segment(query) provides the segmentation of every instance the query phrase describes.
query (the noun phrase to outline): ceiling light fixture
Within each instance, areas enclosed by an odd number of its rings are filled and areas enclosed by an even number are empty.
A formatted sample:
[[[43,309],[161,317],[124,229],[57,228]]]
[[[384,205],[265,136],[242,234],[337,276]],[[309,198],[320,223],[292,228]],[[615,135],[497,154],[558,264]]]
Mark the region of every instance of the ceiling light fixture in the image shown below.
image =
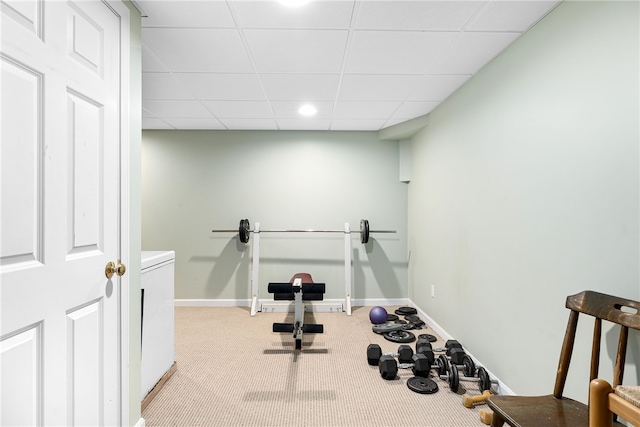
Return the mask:
[[[279,0],[280,3],[285,6],[290,7],[299,7],[303,6],[311,1],[312,0]]]
[[[316,114],[317,113],[317,109],[311,105],[310,104],[306,104],[302,106],[301,106],[299,110],[298,111],[301,115],[306,116],[312,116]]]

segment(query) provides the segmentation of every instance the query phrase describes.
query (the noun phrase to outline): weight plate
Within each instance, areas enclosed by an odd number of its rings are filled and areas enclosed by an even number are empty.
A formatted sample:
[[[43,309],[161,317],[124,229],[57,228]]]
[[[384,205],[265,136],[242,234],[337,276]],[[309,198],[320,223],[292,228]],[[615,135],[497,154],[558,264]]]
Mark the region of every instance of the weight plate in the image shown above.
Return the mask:
[[[463,369],[464,376],[468,377],[472,377],[474,376],[476,372],[476,368],[475,364],[471,358],[470,356],[465,354],[462,361],[463,362],[464,370]],[[482,389],[481,392],[483,391]]]
[[[390,341],[398,343],[407,343],[412,342],[416,339],[414,334],[408,331],[403,330],[394,331],[388,332],[383,334],[384,338]]]
[[[360,223],[360,227],[361,243],[365,244],[368,243],[369,239],[369,232],[370,234],[369,224],[368,220],[364,219],[361,219]]]
[[[408,321],[414,323],[418,323],[422,322],[422,321],[418,315],[414,314],[412,315],[406,315],[405,318]]]
[[[449,365],[448,378],[448,383],[452,392],[456,393],[458,391],[459,385],[459,376],[458,371],[456,367],[452,365]]]
[[[439,376],[443,376],[447,374],[449,370],[449,364],[448,360],[445,355],[440,354],[436,360],[436,364],[438,368],[438,374]]]
[[[489,376],[487,372],[484,367],[479,367],[478,370],[479,386],[480,391],[483,392],[486,390],[490,390],[491,388],[491,381]]]
[[[419,336],[418,334],[418,339],[426,339],[430,342],[434,342],[438,340],[437,339],[434,335],[428,334],[420,334]]]
[[[417,314],[417,310],[415,308],[406,306],[405,307],[401,307],[395,310],[395,314],[404,316]]]
[[[242,243],[248,243],[250,235],[250,224],[248,219],[241,219],[239,225],[239,238]]]
[[[388,313],[387,317],[387,321],[395,321],[399,320],[399,318],[398,316],[394,314]]]
[[[403,330],[410,330],[417,329],[417,327],[414,323],[408,322],[405,324],[403,324]]]
[[[390,322],[388,322],[383,324],[373,325],[372,328],[373,332],[380,334],[396,331],[402,330],[403,326],[404,325],[396,323]]]
[[[411,390],[417,393],[424,394],[432,394],[438,391],[438,386],[436,382],[428,378],[420,377],[412,377],[407,380],[407,387]]]

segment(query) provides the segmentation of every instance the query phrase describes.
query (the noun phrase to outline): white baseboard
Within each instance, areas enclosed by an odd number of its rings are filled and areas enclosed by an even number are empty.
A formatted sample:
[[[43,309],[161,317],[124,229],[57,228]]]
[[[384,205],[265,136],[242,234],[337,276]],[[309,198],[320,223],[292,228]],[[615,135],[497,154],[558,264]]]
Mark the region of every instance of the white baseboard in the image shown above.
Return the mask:
[[[362,306],[397,306],[407,306],[411,301],[407,298],[396,298],[392,299],[384,298],[367,298],[363,299],[352,299],[352,305],[357,307]]]
[[[215,307],[251,307],[251,299],[174,299],[175,306],[192,306]]]
[[[136,423],[134,426],[135,427],[145,427],[146,423],[144,419],[141,417]]]
[[[251,307],[251,299],[175,299],[175,306],[192,306],[215,307]],[[352,306],[380,306],[399,305],[401,306],[409,304],[410,300],[406,298],[385,299],[381,298],[366,298],[364,299],[352,299]],[[345,299],[326,299],[321,301],[305,302],[305,304],[316,307],[338,305],[345,306]],[[271,299],[260,299],[258,302],[258,307],[267,306],[267,307],[293,304],[287,301],[274,301]],[[311,311],[319,311],[315,309]]]
[[[444,340],[456,339],[443,328],[429,316],[412,302],[410,301],[408,305],[415,307],[419,315],[425,322],[428,327],[429,327]],[[498,386],[496,391],[500,394],[505,395],[515,395],[515,393],[502,382],[475,357],[465,348],[465,352],[471,357],[476,365],[485,367],[490,378],[498,381]]]

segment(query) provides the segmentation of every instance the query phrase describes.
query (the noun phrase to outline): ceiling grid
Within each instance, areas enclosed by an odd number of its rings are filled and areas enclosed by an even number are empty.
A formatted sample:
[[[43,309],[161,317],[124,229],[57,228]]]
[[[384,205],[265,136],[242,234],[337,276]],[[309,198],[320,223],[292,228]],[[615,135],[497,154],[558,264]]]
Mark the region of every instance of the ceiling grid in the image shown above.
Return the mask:
[[[143,68],[143,129],[378,130],[428,114],[489,62],[553,9],[560,1],[549,0],[311,0],[304,6],[289,8],[275,0],[135,0],[145,15],[142,22]],[[318,112],[312,118],[298,114],[298,108],[307,103],[312,104]]]

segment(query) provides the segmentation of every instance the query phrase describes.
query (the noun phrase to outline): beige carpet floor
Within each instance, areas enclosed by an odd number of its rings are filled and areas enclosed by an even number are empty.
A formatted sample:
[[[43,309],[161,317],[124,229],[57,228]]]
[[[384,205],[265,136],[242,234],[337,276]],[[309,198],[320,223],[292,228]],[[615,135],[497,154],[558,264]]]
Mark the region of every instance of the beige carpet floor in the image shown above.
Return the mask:
[[[439,391],[434,394],[417,394],[407,388],[406,380],[413,376],[410,370],[399,370],[397,380],[388,381],[381,378],[377,367],[369,366],[366,360],[366,349],[371,342],[380,344],[384,352],[395,352],[399,346],[372,332],[368,316],[370,307],[355,307],[352,317],[342,313],[306,313],[305,323],[324,323],[324,334],[304,334],[303,351],[295,351],[292,335],[271,332],[272,322],[291,322],[294,313],[259,313],[252,318],[247,308],[177,307],[176,312],[176,338],[177,370],[142,413],[147,426],[462,426],[484,426],[479,417],[479,409],[488,409],[485,404],[469,410],[462,405],[462,393],[480,394],[476,383],[462,383],[457,393],[451,392],[445,381],[438,379]],[[415,334],[426,333],[435,334],[431,329],[413,330]],[[445,346],[440,338],[433,346]],[[390,313],[398,307],[386,307]]]

